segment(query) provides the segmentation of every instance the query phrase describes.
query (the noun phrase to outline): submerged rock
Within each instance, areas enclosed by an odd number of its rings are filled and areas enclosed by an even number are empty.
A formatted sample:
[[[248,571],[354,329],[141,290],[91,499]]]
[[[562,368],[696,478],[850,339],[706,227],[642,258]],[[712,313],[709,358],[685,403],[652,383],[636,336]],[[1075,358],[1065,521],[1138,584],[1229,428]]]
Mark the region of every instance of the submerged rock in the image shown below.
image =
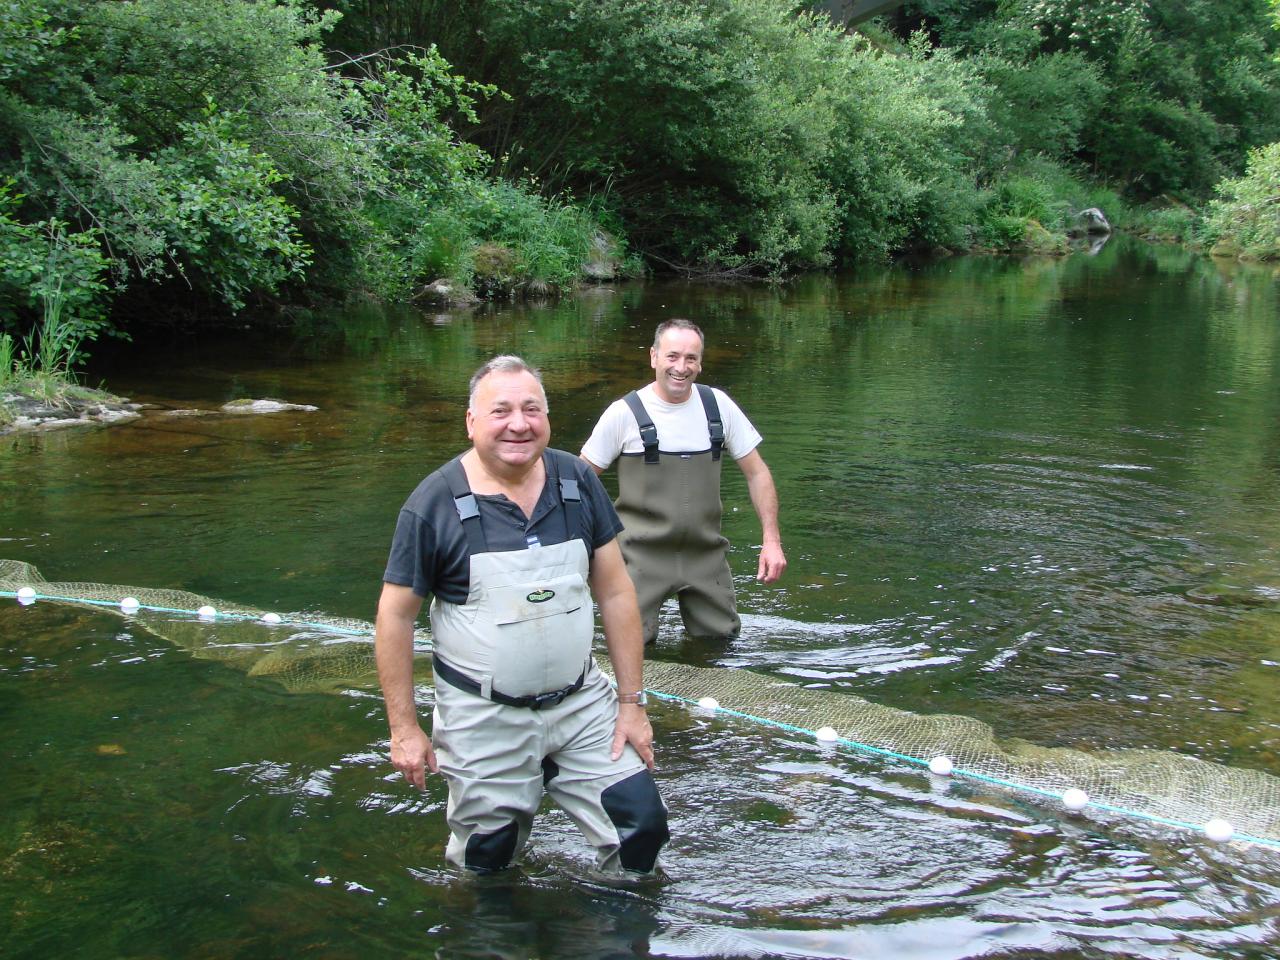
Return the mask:
[[[313,412],[317,411],[318,407],[311,405],[290,403],[272,399],[240,399],[224,404],[221,408],[222,412],[237,414],[269,414],[290,411]]]

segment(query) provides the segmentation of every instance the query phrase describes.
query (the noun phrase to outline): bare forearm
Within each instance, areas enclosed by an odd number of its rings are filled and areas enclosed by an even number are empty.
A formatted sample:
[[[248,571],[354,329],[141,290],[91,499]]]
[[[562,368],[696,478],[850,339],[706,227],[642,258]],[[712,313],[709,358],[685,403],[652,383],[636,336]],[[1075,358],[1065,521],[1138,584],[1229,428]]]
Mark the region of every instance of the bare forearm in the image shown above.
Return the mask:
[[[628,580],[626,595],[616,595],[599,601],[607,648],[619,692],[632,693],[643,688],[643,668],[644,646],[641,622],[633,589]]]
[[[593,559],[591,577],[592,593],[600,610],[608,650],[619,695],[633,694],[643,689],[644,641],[635,590],[616,539],[596,549]],[[611,759],[618,760],[627,743],[631,744],[649,769],[654,769],[652,729],[646,716],[644,706],[633,702],[619,703],[611,754]]]
[[[775,486],[769,468],[763,467],[747,478],[747,482],[749,495],[762,527],[762,539],[765,544],[780,544],[781,540],[778,520],[779,504]]]
[[[414,694],[413,665],[413,642],[414,620],[398,614],[379,611],[375,632],[375,650],[379,679],[385,702],[388,721],[392,734],[418,725],[417,709]]]

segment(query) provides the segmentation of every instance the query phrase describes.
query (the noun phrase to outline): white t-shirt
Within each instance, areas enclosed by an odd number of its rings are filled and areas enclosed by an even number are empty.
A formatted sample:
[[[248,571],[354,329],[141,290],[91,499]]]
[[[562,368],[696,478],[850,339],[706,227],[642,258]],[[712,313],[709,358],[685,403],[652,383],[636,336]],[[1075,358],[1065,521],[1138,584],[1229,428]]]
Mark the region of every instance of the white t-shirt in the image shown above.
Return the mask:
[[[706,411],[695,387],[685,402],[678,404],[669,403],[660,398],[652,382],[637,391],[656,428],[660,450],[667,452],[701,452],[711,448]],[[642,453],[644,448],[636,418],[623,398],[610,405],[602,415],[581,451],[585,458],[602,469],[607,469],[621,453]],[[712,388],[718,404],[725,435],[725,448],[734,460],[739,460],[757,447],[763,438],[734,401],[718,388]]]

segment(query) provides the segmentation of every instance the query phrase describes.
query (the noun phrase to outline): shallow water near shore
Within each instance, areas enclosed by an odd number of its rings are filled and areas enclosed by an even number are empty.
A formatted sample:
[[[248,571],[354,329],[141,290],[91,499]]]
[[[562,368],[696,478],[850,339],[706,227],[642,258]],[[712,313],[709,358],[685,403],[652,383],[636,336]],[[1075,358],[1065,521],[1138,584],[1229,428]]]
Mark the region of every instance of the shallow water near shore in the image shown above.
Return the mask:
[[[436,315],[367,308],[285,340],[253,334],[139,346],[97,369],[113,391],[156,406],[128,425],[5,437],[0,445],[0,557],[34,564],[46,578],[185,590],[261,609],[370,620],[396,510],[420,477],[465,445],[462,398],[470,371],[494,352],[518,352],[545,369],[555,445],[576,451],[607,402],[646,379],[652,326],[670,315],[692,316],[710,335],[703,380],[727,388],[759,426],[781,497],[789,573],[774,589],[753,582],[758,527],[738,471],[728,469],[723,498],[745,630],[722,646],[686,642],[669,616],[655,659],[759,673],[921,714],[954,714],[990,724],[997,737],[1085,751],[1160,749],[1280,778],[1280,343],[1274,274],[1118,241],[1096,256],[1028,262],[967,258],[749,288],[659,282],[589,290],[571,301]],[[1280,850],[1228,843],[1098,810],[1074,815],[1047,801],[667,702],[651,708],[673,834],[660,879],[614,888],[590,876],[590,856],[564,814],[546,809],[521,867],[483,883],[458,877],[444,863],[443,781],[415,795],[388,765],[380,699],[360,676],[329,691],[288,689],[270,669],[199,655],[117,612],[0,599],[0,755],[9,788],[0,804],[0,908],[12,919],[0,941],[6,956],[881,957],[1273,957],[1280,945]],[[258,417],[169,415],[245,397],[273,397],[320,408]]]

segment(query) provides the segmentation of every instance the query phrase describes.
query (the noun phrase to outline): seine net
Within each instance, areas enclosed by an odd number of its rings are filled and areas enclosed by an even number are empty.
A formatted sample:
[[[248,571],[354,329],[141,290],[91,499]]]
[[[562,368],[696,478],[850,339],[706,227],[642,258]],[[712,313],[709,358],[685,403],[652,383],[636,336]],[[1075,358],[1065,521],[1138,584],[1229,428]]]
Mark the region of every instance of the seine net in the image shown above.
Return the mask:
[[[1055,800],[1072,788],[1086,792],[1091,807],[1181,827],[1198,828],[1215,818],[1230,822],[1237,837],[1280,848],[1280,779],[1259,771],[1221,765],[1163,750],[1123,749],[1089,752],[1072,748],[1046,747],[1017,739],[997,740],[991,727],[973,718],[915,713],[879,705],[847,693],[809,688],[749,670],[699,667],[651,661],[646,664],[646,687],[658,699],[693,706],[714,698],[718,714],[733,722],[751,722],[810,736],[827,726],[843,747],[924,767],[933,757],[948,757],[956,774]],[[323,692],[377,685],[370,623],[317,616],[282,616],[280,625],[263,622],[264,611],[225,603],[192,593],[86,582],[47,582],[31,564],[0,559],[0,594],[15,596],[24,588],[34,590],[38,599],[118,610],[123,597],[134,597],[141,606],[135,620],[151,632],[204,659],[215,659],[300,692]],[[216,609],[215,617],[202,619],[195,612],[206,606]],[[419,648],[430,645],[425,633],[418,634]]]

